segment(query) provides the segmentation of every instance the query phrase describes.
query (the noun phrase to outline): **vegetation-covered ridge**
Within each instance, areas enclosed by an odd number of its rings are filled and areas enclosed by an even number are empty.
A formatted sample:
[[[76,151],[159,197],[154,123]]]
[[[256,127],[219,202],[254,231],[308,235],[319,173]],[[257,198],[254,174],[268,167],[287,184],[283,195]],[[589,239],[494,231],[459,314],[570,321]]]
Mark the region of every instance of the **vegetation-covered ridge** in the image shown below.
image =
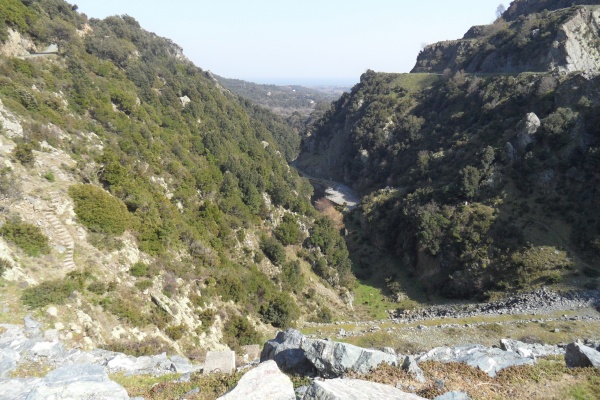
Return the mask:
[[[311,174],[350,183],[365,196],[356,215],[373,244],[393,252],[433,292],[458,297],[491,295],[495,291],[516,290],[538,285],[555,284],[598,287],[600,248],[600,135],[598,120],[600,108],[600,78],[592,72],[495,74],[470,74],[460,70],[450,70],[442,74],[388,74],[369,71],[361,77],[361,82],[334,104],[325,116],[312,126],[303,141],[303,148],[298,165]],[[368,264],[359,262],[356,271],[357,277],[367,279],[375,273]],[[550,27],[554,16],[574,12],[570,9],[546,16],[535,15]],[[508,57],[519,48],[511,45],[505,48]],[[395,276],[390,269],[390,286]]]
[[[312,186],[285,163],[298,151],[288,142],[290,129],[269,112],[224,91],[212,78],[185,58],[177,45],[146,31],[130,16],[112,16],[103,20],[89,19],[63,0],[0,0],[0,37],[4,56],[0,57],[0,96],[4,121],[3,157],[12,158],[13,166],[2,171],[0,186],[4,213],[33,219],[20,205],[26,200],[49,206],[47,232],[59,229],[63,243],[50,249],[35,227],[8,216],[1,233],[5,242],[17,244],[28,256],[48,257],[47,264],[61,257],[66,243],[75,239],[75,270],[49,273],[28,269],[26,258],[16,257],[8,262],[34,277],[22,300],[31,307],[58,305],[78,299],[87,313],[105,313],[99,320],[107,322],[93,339],[108,343],[111,336],[101,330],[117,323],[127,328],[159,327],[162,339],[192,347],[209,334],[220,341],[220,330],[229,346],[258,342],[260,322],[284,328],[297,319],[315,318],[324,308],[313,285],[304,284],[304,275],[319,274],[318,284],[333,293],[346,292],[353,284],[347,250],[337,230],[311,207]],[[60,50],[56,56],[30,58],[17,56],[46,46],[55,42]],[[61,200],[73,210],[77,225],[86,228],[75,234],[62,215]],[[52,162],[49,152],[70,161],[48,172],[42,168]],[[113,344],[122,349],[125,339]]]

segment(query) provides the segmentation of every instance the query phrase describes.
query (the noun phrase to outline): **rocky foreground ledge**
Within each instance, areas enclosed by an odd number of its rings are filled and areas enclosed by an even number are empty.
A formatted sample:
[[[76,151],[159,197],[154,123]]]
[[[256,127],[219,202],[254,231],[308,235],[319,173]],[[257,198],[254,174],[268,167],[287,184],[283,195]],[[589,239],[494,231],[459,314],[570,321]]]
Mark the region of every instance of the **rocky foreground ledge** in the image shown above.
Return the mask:
[[[232,390],[219,398],[224,400],[279,399],[283,400],[362,399],[423,399],[414,393],[415,387],[393,386],[360,380],[361,374],[366,374],[383,364],[400,367],[416,382],[428,382],[418,363],[429,361],[444,363],[463,363],[480,370],[492,377],[506,367],[535,364],[540,357],[563,356],[567,367],[585,367],[600,368],[600,344],[575,342],[565,346],[529,344],[507,339],[501,340],[499,348],[477,345],[435,348],[426,353],[417,355],[399,355],[392,349],[367,349],[334,341],[308,338],[296,330],[291,329],[279,334],[264,345],[260,359],[242,369],[250,368]],[[42,332],[40,324],[27,317],[23,326],[1,324],[0,347],[0,400],[83,399],[115,400],[130,399],[126,389],[110,379],[109,374],[119,372],[129,375],[149,375],[154,376],[177,373],[182,375],[179,382],[195,372],[207,371],[208,365],[194,365],[184,357],[161,355],[146,357],[132,357],[124,354],[97,349],[92,351],[66,350],[53,330]],[[33,378],[18,378],[20,368],[29,363],[39,363],[50,367],[46,376]],[[460,392],[448,392],[434,398],[438,400],[469,399],[468,394]],[[307,378],[310,385],[295,389],[287,373]]]

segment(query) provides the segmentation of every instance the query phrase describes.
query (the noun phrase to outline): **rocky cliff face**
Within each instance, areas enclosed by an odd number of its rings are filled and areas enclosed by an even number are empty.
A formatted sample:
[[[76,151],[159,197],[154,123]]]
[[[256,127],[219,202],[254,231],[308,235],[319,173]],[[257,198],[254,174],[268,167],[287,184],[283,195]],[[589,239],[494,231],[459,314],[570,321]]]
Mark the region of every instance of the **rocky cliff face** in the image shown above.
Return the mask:
[[[540,13],[545,10],[549,11],[553,11],[573,6],[586,5],[598,5],[600,2],[592,0],[517,0],[512,2],[510,6],[503,15],[502,18],[508,21],[513,21],[522,16],[536,13]]]
[[[600,71],[600,54],[598,49],[600,26],[600,7],[591,5],[562,8],[555,11],[544,10],[539,12],[526,13],[528,2],[517,8],[522,2],[515,3],[505,15],[516,16],[518,11],[519,16],[512,20],[499,19],[493,25],[472,27],[462,39],[436,43],[426,47],[420,54],[412,72],[442,73],[447,70],[454,71],[462,70],[473,73],[508,73],[556,71],[561,72],[587,71],[592,72]]]

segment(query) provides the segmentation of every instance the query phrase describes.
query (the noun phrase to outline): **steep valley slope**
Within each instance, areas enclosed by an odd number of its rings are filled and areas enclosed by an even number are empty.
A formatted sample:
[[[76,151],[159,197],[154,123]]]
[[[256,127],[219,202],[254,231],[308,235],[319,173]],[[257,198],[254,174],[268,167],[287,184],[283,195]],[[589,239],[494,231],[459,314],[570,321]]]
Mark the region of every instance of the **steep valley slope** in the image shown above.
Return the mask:
[[[598,288],[600,269],[600,120],[600,69],[598,20],[600,8],[594,1],[572,3],[515,1],[501,19],[488,26],[472,28],[463,40],[433,44],[422,50],[412,74],[366,72],[358,85],[331,106],[330,110],[306,132],[297,165],[308,174],[347,183],[363,195],[361,205],[349,218],[362,226],[358,238],[397,256],[403,269],[418,279],[431,295],[462,298],[484,298],[539,286]],[[394,266],[375,267],[367,255],[354,262],[357,278],[367,281],[375,274],[386,276],[385,284],[392,293],[400,287]]]
[[[69,346],[92,348],[96,346],[137,354],[167,351],[196,356],[209,349],[240,346],[261,341],[267,335],[298,320],[327,320],[350,311],[353,280],[345,244],[336,228],[310,205],[311,185],[286,164],[297,152],[287,139],[295,134],[279,118],[220,87],[212,76],[189,62],[175,43],[143,30],[135,19],[129,16],[89,19],[63,0],[0,0],[0,264],[0,322],[19,322],[29,313],[48,327],[57,329]],[[41,54],[50,44],[59,50]]]

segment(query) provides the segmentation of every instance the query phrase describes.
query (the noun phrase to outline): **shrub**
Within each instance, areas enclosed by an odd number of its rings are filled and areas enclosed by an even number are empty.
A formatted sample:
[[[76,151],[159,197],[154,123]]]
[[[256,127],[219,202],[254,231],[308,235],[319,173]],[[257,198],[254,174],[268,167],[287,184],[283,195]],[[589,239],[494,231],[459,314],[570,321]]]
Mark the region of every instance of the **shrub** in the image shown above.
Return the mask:
[[[53,304],[60,305],[64,303],[75,290],[75,286],[73,282],[69,280],[56,280],[52,281],[47,281],[33,287],[27,288],[22,292],[21,300],[24,305],[34,308],[41,308]]]
[[[186,330],[186,326],[182,324],[175,326],[169,326],[165,329],[165,333],[166,333],[168,337],[175,341],[176,341],[182,338]]]
[[[19,161],[22,165],[30,167],[34,164],[35,158],[33,154],[33,145],[30,143],[19,142],[13,150],[12,154],[14,158]]]
[[[130,268],[129,272],[132,276],[137,277],[145,277],[148,272],[148,265],[145,265],[147,264],[141,262],[137,262]]]
[[[323,306],[317,311],[316,316],[316,317],[313,322],[324,323],[331,323],[333,320],[333,315],[330,309],[325,306]]]
[[[152,280],[148,279],[144,279],[135,283],[136,288],[137,288],[141,291],[143,291],[153,286],[153,284]]]
[[[80,222],[93,232],[97,232],[118,235],[122,234],[129,226],[131,218],[125,204],[120,200],[112,196],[107,192],[96,186],[88,184],[77,184],[69,187],[69,194],[75,202],[75,212]]]
[[[283,266],[281,275],[283,279],[284,287],[286,290],[290,290],[296,293],[300,292],[304,287],[304,279],[301,272],[301,266],[299,261],[297,260],[285,263]]]
[[[103,308],[117,317],[121,320],[125,320],[134,326],[139,327],[143,327],[149,324],[150,320],[146,314],[141,310],[140,305],[130,299],[122,297],[118,299],[105,299],[102,303]]]
[[[48,243],[48,239],[42,232],[39,227],[22,221],[18,218],[14,218],[5,222],[0,229],[0,233],[5,239],[14,243],[28,255],[34,257],[43,254],[49,253],[50,249]]]
[[[20,181],[16,179],[10,168],[3,168],[0,172],[0,193],[3,198],[8,198],[19,199],[21,196],[21,185]]]
[[[98,295],[102,295],[109,291],[109,287],[106,283],[99,281],[95,281],[91,283],[90,283],[87,288],[88,291]]]
[[[204,332],[208,331],[208,330],[214,321],[216,314],[215,310],[211,309],[206,309],[206,310],[199,312],[198,315],[199,318],[202,323],[202,331]]]
[[[290,245],[299,243],[301,239],[301,232],[296,220],[291,214],[287,214],[283,216],[283,221],[279,225],[274,231],[274,234],[279,241],[284,245]]]
[[[286,328],[292,326],[294,320],[298,318],[299,312],[298,306],[294,302],[289,295],[282,293],[278,293],[266,305],[262,305],[259,311],[261,318],[265,323],[269,323],[278,328]]]
[[[55,174],[54,176],[53,172],[50,171],[43,175],[43,176],[47,181],[51,182],[55,182]]]
[[[235,349],[239,348],[240,346],[261,343],[262,339],[260,335],[252,325],[246,318],[239,316],[234,316],[228,320],[223,329],[223,334],[225,341],[230,348]]]
[[[105,348],[110,351],[119,352],[136,357],[145,356],[149,356],[161,353],[162,352],[169,353],[173,353],[174,349],[166,342],[158,338],[153,337],[140,341],[130,341],[132,342],[117,341],[108,343]]]
[[[263,252],[274,264],[281,265],[285,262],[286,257],[285,250],[282,244],[273,237],[263,236],[260,241],[260,247]]]
[[[12,268],[11,262],[3,258],[0,258],[0,278],[6,270]]]

